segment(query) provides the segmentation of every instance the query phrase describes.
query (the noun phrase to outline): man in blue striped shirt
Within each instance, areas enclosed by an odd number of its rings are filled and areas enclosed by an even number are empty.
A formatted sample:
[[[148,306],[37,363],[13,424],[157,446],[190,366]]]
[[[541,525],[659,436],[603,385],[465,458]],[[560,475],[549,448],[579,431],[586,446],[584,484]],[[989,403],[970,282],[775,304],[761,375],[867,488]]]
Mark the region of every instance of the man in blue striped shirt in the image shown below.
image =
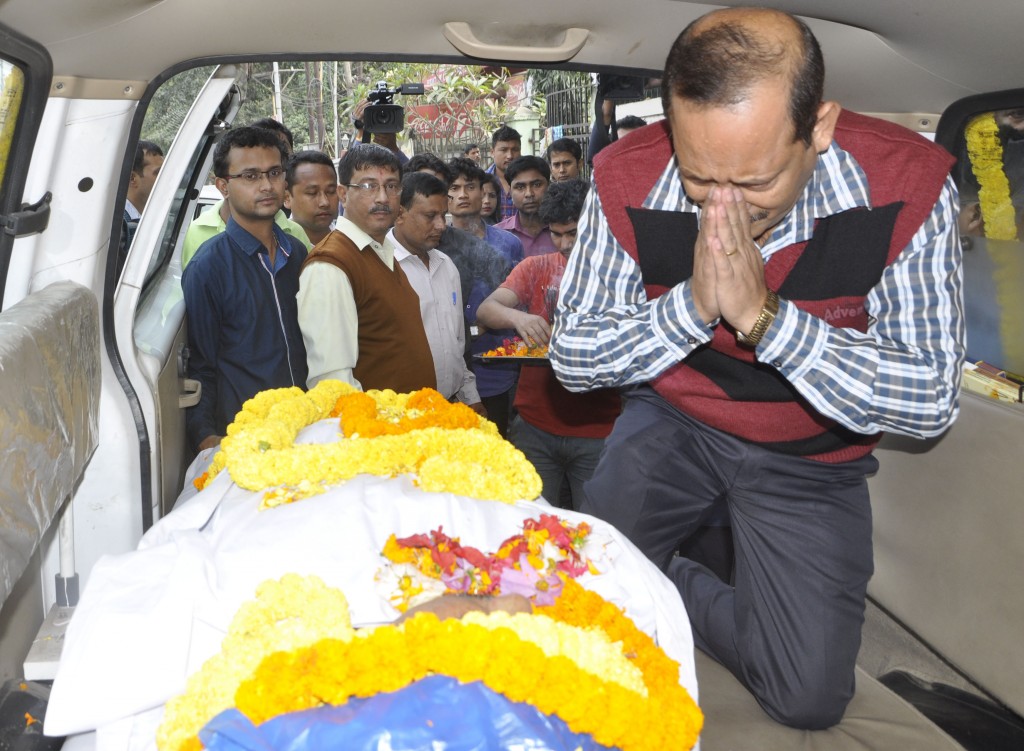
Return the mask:
[[[602,151],[595,161],[595,178],[562,286],[550,354],[554,370],[569,390],[623,387],[624,405],[581,509],[613,522],[675,581],[690,615],[697,645],[734,672],[773,718],[797,728],[824,728],[839,721],[852,694],[867,583],[872,571],[871,520],[866,478],[878,465],[871,452],[883,431],[922,437],[938,435],[955,419],[963,349],[960,251],[950,157],[935,145],[899,127],[848,112],[822,98],[824,69],[819,45],[806,25],[778,10],[737,8],[712,12],[685,29],[671,49],[663,77],[666,123],[644,129]],[[735,547],[735,587],[718,579],[707,568],[674,553],[705,520],[717,500],[728,507]]]

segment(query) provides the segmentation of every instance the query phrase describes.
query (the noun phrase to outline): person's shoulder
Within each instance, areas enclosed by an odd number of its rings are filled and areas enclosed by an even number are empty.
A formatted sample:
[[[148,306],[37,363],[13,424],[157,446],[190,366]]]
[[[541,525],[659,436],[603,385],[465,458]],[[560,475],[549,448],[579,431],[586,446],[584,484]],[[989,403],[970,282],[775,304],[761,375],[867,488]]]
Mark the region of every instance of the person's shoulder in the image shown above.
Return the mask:
[[[660,164],[672,156],[673,148],[667,120],[661,120],[634,131],[606,146],[593,159],[595,174],[614,166],[626,166],[636,168],[654,162]]]
[[[288,235],[300,241],[306,250],[310,249],[312,246],[304,229],[296,222],[288,217],[282,210],[275,215],[275,225]]]
[[[458,268],[452,259],[441,249],[437,248],[431,253],[438,261],[440,265],[447,273],[451,274],[453,273],[458,277]]]
[[[470,246],[478,242],[484,242],[471,233],[453,226],[447,226],[443,232],[439,243],[438,248],[442,250],[456,248],[462,248]]]
[[[224,265],[226,258],[225,249],[230,246],[230,240],[226,231],[221,231],[209,237],[201,242],[185,269],[185,273],[194,268],[198,270],[206,269],[206,273],[212,273],[214,269]]]
[[[928,158],[943,163],[947,162],[952,163],[953,158],[945,149],[919,134],[905,127],[885,120],[843,109],[839,115],[833,138],[838,145],[860,160],[867,151],[886,160],[897,154],[905,154],[912,159]]]
[[[497,225],[488,225],[485,230],[487,241],[504,243],[512,247],[517,246],[522,247],[522,242],[515,234]]]
[[[196,289],[220,284],[224,279],[230,279],[233,275],[229,267],[230,253],[226,246],[227,236],[223,231],[204,241],[198,248],[182,272],[181,282],[183,290]]]

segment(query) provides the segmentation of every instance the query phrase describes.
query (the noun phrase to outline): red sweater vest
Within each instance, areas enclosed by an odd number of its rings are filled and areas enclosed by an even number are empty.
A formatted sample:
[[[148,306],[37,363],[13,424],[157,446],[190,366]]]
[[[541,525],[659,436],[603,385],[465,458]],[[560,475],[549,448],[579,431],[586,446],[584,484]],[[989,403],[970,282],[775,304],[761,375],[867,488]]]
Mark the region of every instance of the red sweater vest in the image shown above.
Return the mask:
[[[886,122],[844,111],[840,116],[834,137],[839,146],[853,155],[868,178],[872,210],[854,209],[817,221],[812,239],[783,249],[774,254],[765,266],[766,283],[786,300],[835,326],[867,331],[866,296],[931,213],[953,161],[945,151],[912,132]],[[868,454],[881,436],[854,433],[817,412],[776,369],[757,361],[752,351],[737,344],[733,330],[724,324],[716,328],[712,341],[654,379],[653,387],[675,407],[714,428],[780,452],[827,462],[848,461]],[[595,183],[612,233],[640,267],[649,300],[692,276],[693,246],[698,231],[696,215],[640,208],[673,154],[667,122],[662,121],[603,151],[595,158]]]

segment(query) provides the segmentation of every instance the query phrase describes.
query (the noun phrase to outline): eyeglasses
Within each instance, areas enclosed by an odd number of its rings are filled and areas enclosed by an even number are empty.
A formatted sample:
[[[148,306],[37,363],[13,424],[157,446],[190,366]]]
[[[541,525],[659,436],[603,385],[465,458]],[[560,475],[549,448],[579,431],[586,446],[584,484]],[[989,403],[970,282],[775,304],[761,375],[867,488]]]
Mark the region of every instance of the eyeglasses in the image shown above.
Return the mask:
[[[382,185],[377,183],[369,182],[364,183],[346,184],[346,187],[357,189],[375,194],[383,187],[387,195],[392,196],[398,194],[401,190],[401,183],[397,182],[389,182]]]
[[[285,171],[283,167],[275,167],[264,171],[254,170],[247,170],[237,174],[228,174],[223,177],[224,180],[241,179],[247,183],[254,184],[260,181],[264,174],[270,182],[274,182],[284,177]]]

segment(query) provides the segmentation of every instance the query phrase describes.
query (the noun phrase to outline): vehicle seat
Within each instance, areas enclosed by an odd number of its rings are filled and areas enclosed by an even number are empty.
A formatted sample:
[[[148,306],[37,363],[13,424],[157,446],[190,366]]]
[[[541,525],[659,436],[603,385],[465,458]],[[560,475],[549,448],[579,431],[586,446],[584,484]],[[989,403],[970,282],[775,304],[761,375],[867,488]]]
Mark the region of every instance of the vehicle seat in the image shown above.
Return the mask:
[[[815,731],[799,730],[781,725],[766,714],[748,690],[725,668],[698,649],[695,654],[701,707],[705,715],[705,725],[701,737],[701,751],[854,751],[873,749],[898,749],[902,751],[963,751],[962,747],[901,698],[859,668],[856,672],[856,692],[842,721],[831,729]]]

